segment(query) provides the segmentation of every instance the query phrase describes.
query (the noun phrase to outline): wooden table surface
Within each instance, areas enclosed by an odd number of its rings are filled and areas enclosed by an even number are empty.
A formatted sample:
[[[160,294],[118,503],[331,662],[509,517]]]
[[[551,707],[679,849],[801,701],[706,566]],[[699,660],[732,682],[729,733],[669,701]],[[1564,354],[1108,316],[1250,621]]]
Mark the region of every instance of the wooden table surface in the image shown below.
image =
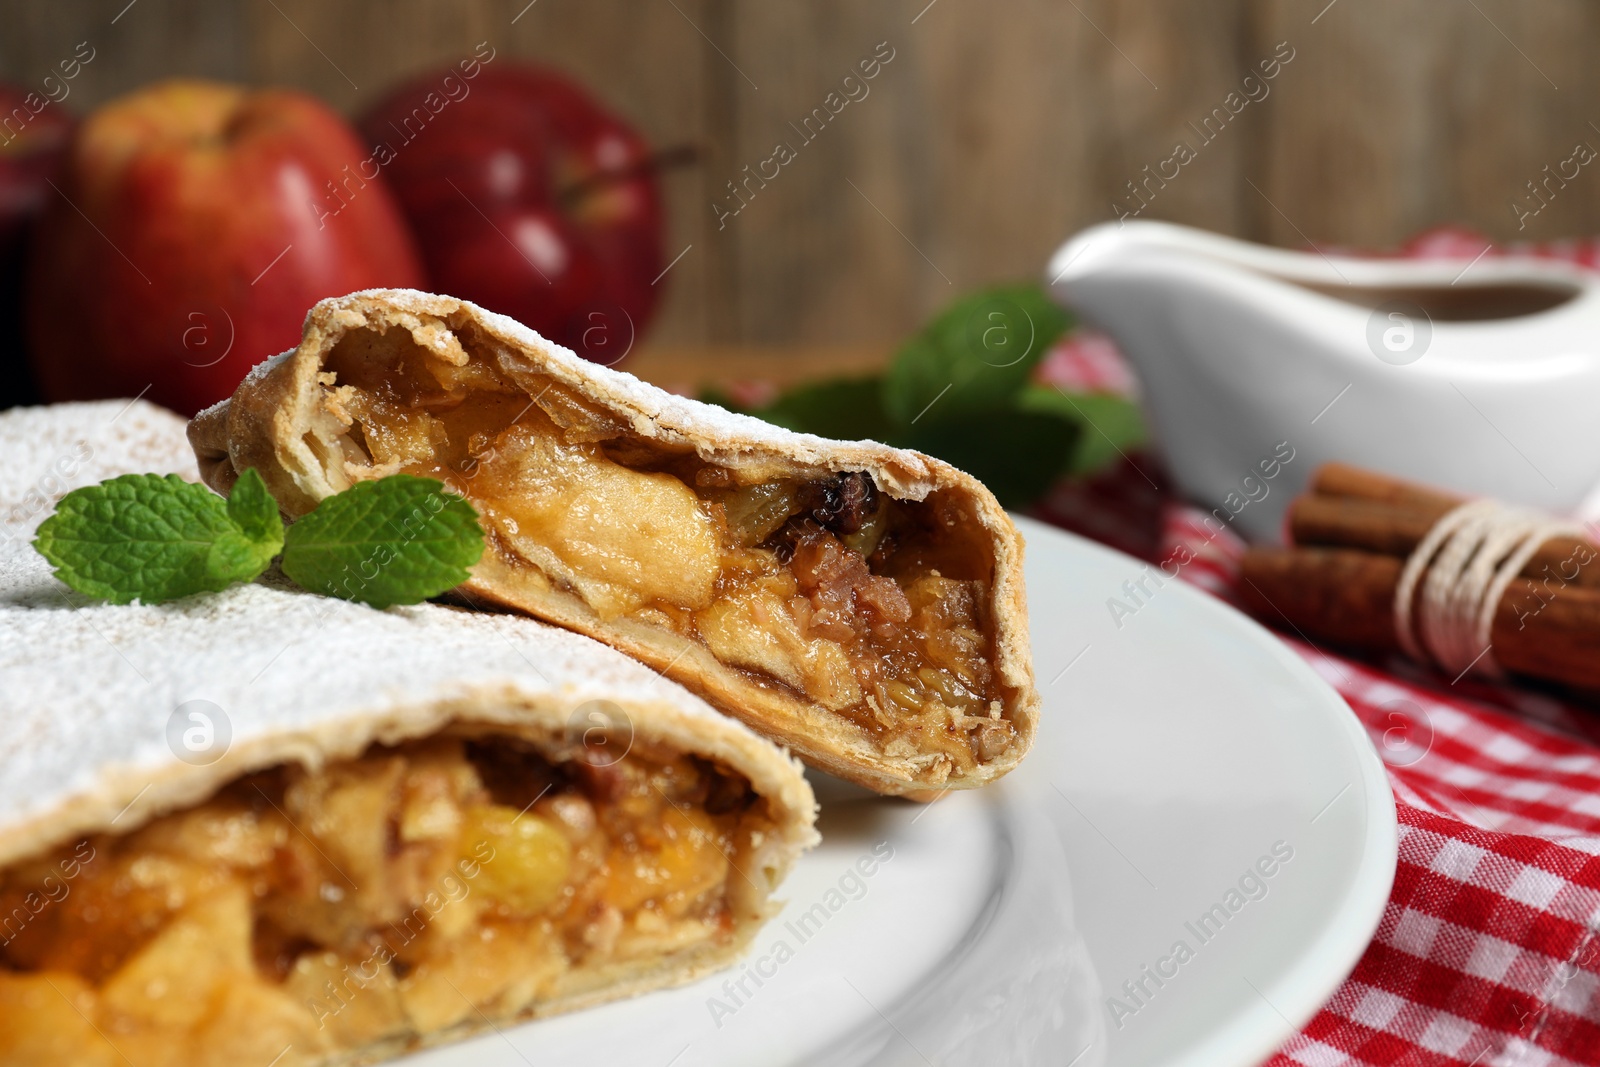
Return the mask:
[[[1600,183],[1574,146],[1598,146],[1600,5],[1591,0],[1311,3],[1300,0],[1103,0],[1063,3],[784,3],[478,0],[56,0],[5,4],[0,32],[0,76],[79,114],[153,79],[180,74],[308,89],[348,115],[364,114],[398,81],[492,53],[491,72],[531,60],[573,76],[656,146],[699,145],[701,160],[664,175],[671,263],[659,320],[688,338],[840,338],[907,335],[947,301],[982,284],[1038,277],[1054,248],[1079,228],[1129,212],[1297,248],[1311,241],[1382,247],[1444,220],[1462,220],[1505,240],[1600,232]],[[772,181],[775,140],[799,156]],[[877,76],[841,83],[881,48]]]

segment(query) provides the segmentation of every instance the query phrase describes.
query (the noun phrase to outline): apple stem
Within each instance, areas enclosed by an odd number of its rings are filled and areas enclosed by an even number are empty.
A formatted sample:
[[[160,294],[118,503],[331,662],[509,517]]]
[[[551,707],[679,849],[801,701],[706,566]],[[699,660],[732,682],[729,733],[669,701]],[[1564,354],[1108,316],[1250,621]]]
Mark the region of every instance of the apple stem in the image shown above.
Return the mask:
[[[685,143],[660,150],[642,159],[622,167],[599,172],[569,186],[560,192],[560,199],[569,205],[601,189],[623,182],[688,165],[698,161],[701,155],[701,148],[694,144]]]

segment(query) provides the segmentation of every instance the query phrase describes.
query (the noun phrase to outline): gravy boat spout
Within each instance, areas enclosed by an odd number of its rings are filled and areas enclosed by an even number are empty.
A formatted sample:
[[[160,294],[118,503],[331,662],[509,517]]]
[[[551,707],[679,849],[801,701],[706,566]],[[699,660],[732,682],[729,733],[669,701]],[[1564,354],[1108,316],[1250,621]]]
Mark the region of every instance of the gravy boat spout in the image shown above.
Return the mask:
[[[1098,225],[1075,236],[1054,255],[1046,279],[1056,299],[1111,336],[1135,367],[1158,444],[1180,489],[1256,541],[1280,541],[1286,507],[1321,463],[1338,460],[1473,495],[1484,495],[1588,519],[1600,509],[1600,276],[1547,260],[1500,258],[1455,261],[1364,258],[1274,249],[1175,225],[1140,221]]]

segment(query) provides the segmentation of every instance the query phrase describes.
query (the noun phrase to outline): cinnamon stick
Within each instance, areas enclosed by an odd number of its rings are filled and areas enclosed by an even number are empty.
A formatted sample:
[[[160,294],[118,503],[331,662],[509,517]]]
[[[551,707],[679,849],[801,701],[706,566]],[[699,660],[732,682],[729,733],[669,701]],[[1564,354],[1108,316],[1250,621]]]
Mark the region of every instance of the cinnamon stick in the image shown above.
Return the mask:
[[[1289,530],[1294,544],[1354,547],[1400,557],[1408,555],[1424,537],[1433,524],[1453,506],[1438,507],[1314,493],[1294,499],[1289,509]]]
[[[1343,464],[1327,464],[1314,473],[1308,494],[1293,501],[1288,522],[1295,549],[1252,548],[1244,556],[1240,594],[1245,606],[1267,622],[1310,639],[1373,652],[1399,651],[1393,615],[1394,598],[1404,562],[1440,517],[1462,502],[1458,496]],[[1600,690],[1600,565],[1600,549],[1586,539],[1560,537],[1547,540],[1502,597],[1491,626],[1490,647],[1494,660],[1507,670],[1587,690]]]
[[[1460,502],[1440,495],[1434,500],[1392,494],[1388,497],[1322,494],[1322,472],[1312,482],[1317,492],[1297,498],[1289,508],[1290,535],[1295,545],[1357,548],[1402,558],[1409,556],[1437,520]],[[1588,542],[1570,536],[1547,539],[1520,574],[1532,580],[1553,580],[1600,588],[1600,567],[1583,566],[1595,553]],[[1376,476],[1368,476],[1365,486],[1377,490]]]
[[[1393,602],[1403,562],[1393,556],[1351,549],[1328,548],[1254,549],[1247,552],[1242,565],[1240,595],[1246,607],[1265,621],[1316,641],[1376,652],[1396,651],[1400,648],[1393,621]],[[1524,579],[1513,583],[1499,605],[1491,629],[1491,652],[1496,661],[1507,670],[1586,689],[1600,689],[1600,591],[1574,584],[1558,585]]]
[[[1435,508],[1439,514],[1462,502],[1462,497],[1347,464],[1332,462],[1323,465],[1314,473],[1310,491],[1325,496],[1348,497],[1410,506]]]

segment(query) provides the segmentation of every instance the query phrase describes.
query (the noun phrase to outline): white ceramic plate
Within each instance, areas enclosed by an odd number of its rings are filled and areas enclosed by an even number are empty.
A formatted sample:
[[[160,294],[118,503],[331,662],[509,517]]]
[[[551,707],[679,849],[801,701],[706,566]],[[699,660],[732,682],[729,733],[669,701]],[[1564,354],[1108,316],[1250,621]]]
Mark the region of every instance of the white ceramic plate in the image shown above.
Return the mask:
[[[520,1026],[409,1059],[412,1067],[502,1067],[622,1063],[655,1067],[744,1067],[751,1064],[987,1065],[1244,1067],[1264,1058],[1334,992],[1371,938],[1389,892],[1396,859],[1395,814],[1383,769],[1360,725],[1337,695],[1272,635],[1225,606],[1122,555],[1036,523],[1024,522],[1035,663],[1045,710],[1036,749],[1022,767],[993,789],[948,795],[928,807],[877,798],[835,781],[818,781],[824,844],[804,859],[782,889],[788,904],[743,965],[697,984],[574,1015]],[[1106,603],[1113,596],[1138,610],[1115,621]],[[1143,578],[1145,590],[1130,598],[1122,583]]]

